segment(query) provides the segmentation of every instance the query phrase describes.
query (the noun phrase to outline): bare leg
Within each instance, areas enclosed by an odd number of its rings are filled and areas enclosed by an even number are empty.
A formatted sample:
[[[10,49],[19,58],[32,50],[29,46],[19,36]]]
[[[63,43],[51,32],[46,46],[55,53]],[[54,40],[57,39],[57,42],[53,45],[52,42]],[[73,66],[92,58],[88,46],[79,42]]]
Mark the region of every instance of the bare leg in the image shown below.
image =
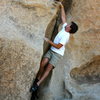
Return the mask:
[[[49,74],[52,69],[53,69],[53,65],[49,64],[48,65],[44,73],[39,81],[37,82],[38,86],[40,85]]]
[[[37,74],[36,78],[40,80],[41,77],[44,71],[44,69],[49,60],[48,58],[43,58],[43,60],[41,61],[39,70]]]

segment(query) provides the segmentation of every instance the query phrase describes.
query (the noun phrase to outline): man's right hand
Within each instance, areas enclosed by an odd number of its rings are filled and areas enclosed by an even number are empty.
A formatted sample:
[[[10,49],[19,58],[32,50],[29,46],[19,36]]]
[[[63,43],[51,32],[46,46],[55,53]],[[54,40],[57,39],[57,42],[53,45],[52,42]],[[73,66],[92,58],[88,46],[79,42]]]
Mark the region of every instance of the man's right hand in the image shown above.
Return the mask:
[[[64,24],[66,21],[66,16],[63,4],[60,2],[59,3],[59,4],[61,8],[61,15],[62,23]]]
[[[62,9],[63,6],[61,2],[58,2],[58,3]]]

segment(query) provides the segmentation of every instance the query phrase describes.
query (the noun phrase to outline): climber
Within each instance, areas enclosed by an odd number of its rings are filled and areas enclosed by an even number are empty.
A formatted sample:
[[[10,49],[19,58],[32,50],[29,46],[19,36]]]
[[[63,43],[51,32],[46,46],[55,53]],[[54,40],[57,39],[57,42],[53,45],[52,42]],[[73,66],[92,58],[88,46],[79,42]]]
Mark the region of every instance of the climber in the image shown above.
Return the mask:
[[[69,24],[66,23],[66,18],[64,8],[62,4],[63,3],[58,3],[60,4],[61,12],[61,18],[63,25],[61,31],[59,32],[58,33],[55,38],[53,42],[47,38],[44,38],[45,41],[51,45],[50,51],[49,49],[48,52],[44,55],[42,61],[41,59],[40,68],[38,72],[35,80],[33,85],[31,89],[31,91],[35,92],[38,88],[40,85],[49,74],[51,71],[52,70],[55,68],[59,60],[63,57],[65,49],[66,42],[67,43],[68,43],[70,35],[70,34],[74,34],[78,29],[78,27],[76,23],[72,22]]]

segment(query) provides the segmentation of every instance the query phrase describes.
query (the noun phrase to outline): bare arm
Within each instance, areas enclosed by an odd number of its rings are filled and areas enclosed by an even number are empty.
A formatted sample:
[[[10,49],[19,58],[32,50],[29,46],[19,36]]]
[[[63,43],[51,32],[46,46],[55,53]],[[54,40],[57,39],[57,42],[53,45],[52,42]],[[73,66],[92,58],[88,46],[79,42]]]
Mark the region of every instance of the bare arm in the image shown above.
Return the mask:
[[[58,49],[59,49],[64,45],[60,44],[62,43],[56,44],[49,40],[48,43],[52,46]]]
[[[66,21],[66,17],[64,8],[62,4],[60,2],[61,10],[61,15],[62,23],[64,24]]]
[[[59,49],[64,45],[60,43],[58,44],[53,43],[52,41],[47,38],[44,38],[44,40],[50,44],[52,46],[58,49]]]

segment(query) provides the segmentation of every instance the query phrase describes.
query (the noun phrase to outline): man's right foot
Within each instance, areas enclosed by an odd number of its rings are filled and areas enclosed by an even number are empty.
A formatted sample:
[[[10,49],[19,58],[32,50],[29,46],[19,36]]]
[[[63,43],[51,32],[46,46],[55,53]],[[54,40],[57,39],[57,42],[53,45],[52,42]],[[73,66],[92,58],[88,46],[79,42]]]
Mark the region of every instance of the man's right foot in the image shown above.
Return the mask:
[[[39,80],[36,78],[33,84],[37,83]]]

